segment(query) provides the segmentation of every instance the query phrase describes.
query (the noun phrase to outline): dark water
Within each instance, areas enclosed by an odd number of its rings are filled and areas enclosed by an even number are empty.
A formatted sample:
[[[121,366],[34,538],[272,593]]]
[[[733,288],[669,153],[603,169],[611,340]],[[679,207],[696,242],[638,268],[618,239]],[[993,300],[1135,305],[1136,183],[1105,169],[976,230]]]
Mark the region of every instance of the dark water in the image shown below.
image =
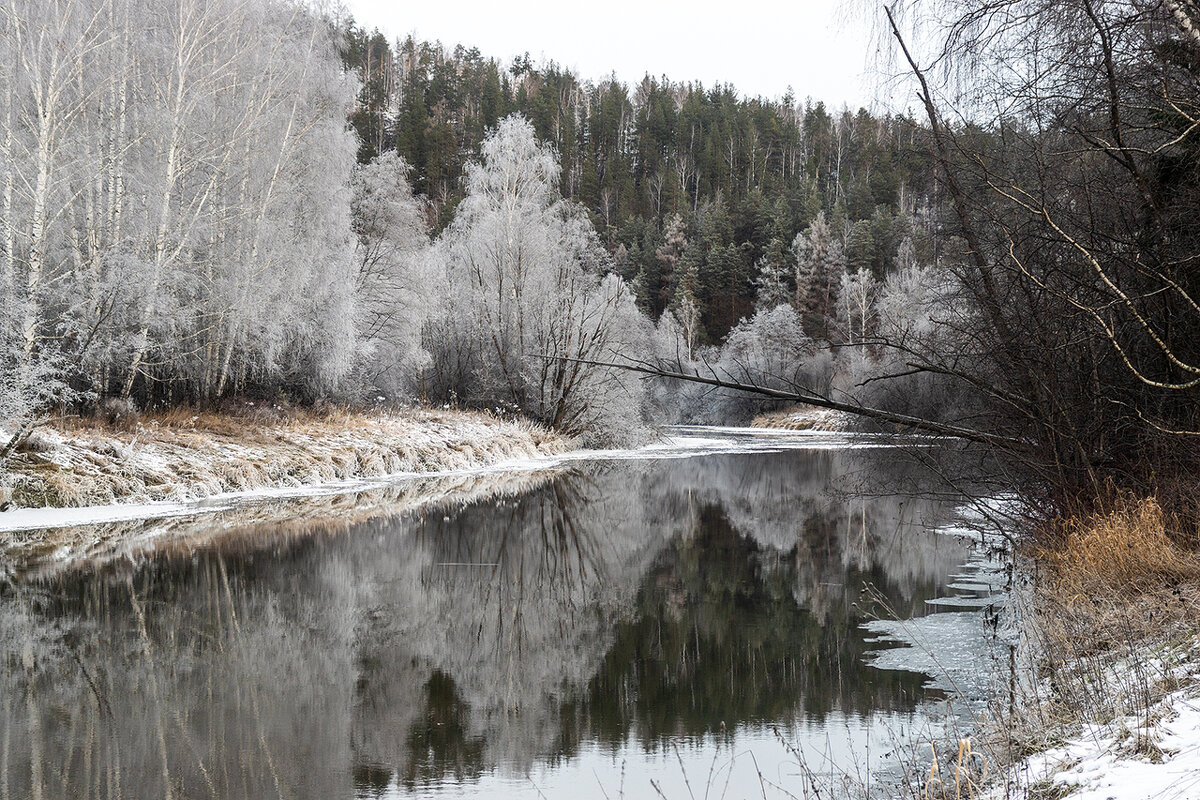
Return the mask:
[[[865,781],[887,769],[892,749],[935,716],[943,697],[921,674],[868,666],[871,635],[859,626],[875,617],[925,615],[972,555],[964,540],[933,532],[953,508],[916,495],[924,480],[893,450],[817,448],[646,459],[579,461],[497,498],[446,503],[396,516],[351,522],[267,522],[204,545],[19,579],[5,589],[0,617],[0,647],[5,663],[0,693],[0,798],[694,797],[804,796],[808,772]],[[191,525],[236,528],[245,518],[209,515]]]

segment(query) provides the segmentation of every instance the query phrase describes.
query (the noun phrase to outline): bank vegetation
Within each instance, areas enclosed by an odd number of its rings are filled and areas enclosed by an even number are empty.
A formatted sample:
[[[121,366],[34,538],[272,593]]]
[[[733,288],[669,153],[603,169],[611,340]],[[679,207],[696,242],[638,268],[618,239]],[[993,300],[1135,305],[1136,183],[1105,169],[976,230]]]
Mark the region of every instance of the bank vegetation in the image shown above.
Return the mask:
[[[10,460],[7,503],[24,508],[73,508],[119,503],[189,502],[219,495],[256,493],[266,490],[303,490],[361,481],[486,468],[508,461],[526,460],[561,453],[573,445],[570,440],[531,423],[477,412],[426,409],[358,411],[332,406],[317,410],[246,405],[217,413],[177,407],[166,412],[65,421],[41,427],[26,438]]]

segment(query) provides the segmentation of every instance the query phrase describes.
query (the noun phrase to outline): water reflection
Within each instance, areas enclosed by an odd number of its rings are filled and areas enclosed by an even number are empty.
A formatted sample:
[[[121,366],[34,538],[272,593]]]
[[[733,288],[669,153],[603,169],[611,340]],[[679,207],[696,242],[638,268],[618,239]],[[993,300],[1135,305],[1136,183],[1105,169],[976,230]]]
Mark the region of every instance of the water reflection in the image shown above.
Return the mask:
[[[841,725],[865,743],[873,720],[903,720],[929,698],[920,675],[865,667],[862,623],[876,612],[861,589],[869,581],[899,613],[920,612],[967,556],[961,542],[928,532],[945,507],[910,496],[843,494],[865,475],[885,483],[905,477],[885,452],[792,452],[584,464],[513,494],[415,510],[405,516],[331,525],[322,535],[299,537],[225,537],[191,553],[174,550],[137,564],[118,563],[7,585],[0,620],[4,656],[0,797],[239,797],[326,798],[487,791],[535,797],[586,766],[630,764],[626,790],[663,755],[704,764],[748,741],[770,741],[774,725],[792,736],[824,735]]]

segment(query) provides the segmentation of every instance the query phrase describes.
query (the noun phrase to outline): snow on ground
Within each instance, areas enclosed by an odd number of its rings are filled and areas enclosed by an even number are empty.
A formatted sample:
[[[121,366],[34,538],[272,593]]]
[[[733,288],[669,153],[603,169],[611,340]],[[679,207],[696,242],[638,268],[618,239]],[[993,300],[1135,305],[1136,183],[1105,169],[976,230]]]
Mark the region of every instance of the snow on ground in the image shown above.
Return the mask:
[[[1153,705],[1142,721],[1131,717],[1121,717],[1105,725],[1086,725],[1079,736],[1062,746],[1031,757],[1013,772],[1021,786],[1016,797],[1068,797],[1074,800],[1195,800],[1200,797],[1200,664],[1192,663],[1188,678],[1191,685],[1168,695]],[[994,798],[1011,797],[1012,786],[997,788]]]
[[[760,429],[676,427],[658,441],[636,449],[564,449],[561,440],[530,438],[526,430],[509,430],[509,424],[491,420],[451,431],[436,429],[415,437],[405,429],[403,443],[388,443],[398,435],[387,423],[349,435],[340,431],[332,442],[313,433],[289,434],[280,449],[285,457],[294,461],[297,440],[303,440],[312,462],[306,469],[279,468],[280,454],[266,448],[231,443],[201,441],[196,450],[214,450],[203,458],[190,450],[181,456],[171,447],[149,442],[130,446],[122,462],[122,476],[146,472],[132,481],[141,486],[150,485],[169,497],[159,500],[143,491],[122,502],[63,507],[23,508],[0,512],[0,532],[53,528],[221,511],[245,502],[262,499],[339,494],[374,489],[410,479],[549,470],[584,461],[685,458],[726,453],[767,453],[790,449],[868,448],[897,446],[895,437],[819,433],[810,431],[765,431]],[[77,470],[79,446],[59,445],[53,454],[65,472]],[[380,448],[419,450],[423,453],[415,470],[412,458],[379,456]],[[229,490],[230,482],[220,478],[235,459],[243,488]],[[242,463],[252,459],[267,465],[267,470],[245,479]],[[339,465],[339,469],[320,469],[330,461]],[[197,483],[187,485],[188,475],[197,475]]]

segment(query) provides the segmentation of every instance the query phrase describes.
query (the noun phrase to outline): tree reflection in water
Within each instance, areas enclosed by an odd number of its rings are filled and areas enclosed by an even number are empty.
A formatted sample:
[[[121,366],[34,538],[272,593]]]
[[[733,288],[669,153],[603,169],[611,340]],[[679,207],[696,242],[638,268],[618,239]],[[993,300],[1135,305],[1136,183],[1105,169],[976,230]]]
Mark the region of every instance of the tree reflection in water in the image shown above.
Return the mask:
[[[861,590],[869,582],[901,613],[922,612],[925,599],[939,593],[968,554],[960,542],[929,532],[947,508],[911,495],[852,496],[838,492],[865,474],[884,486],[901,479],[885,451],[794,451],[778,453],[584,464],[524,493],[341,526],[255,550],[255,531],[192,554],[166,553],[135,566],[115,564],[7,586],[0,625],[5,658],[0,755],[5,797],[341,797],[410,791],[565,765],[586,749],[701,747],[748,724],[821,725],[828,715],[911,711],[928,698],[919,676],[871,669],[861,657],[870,648],[858,626],[874,613]]]

